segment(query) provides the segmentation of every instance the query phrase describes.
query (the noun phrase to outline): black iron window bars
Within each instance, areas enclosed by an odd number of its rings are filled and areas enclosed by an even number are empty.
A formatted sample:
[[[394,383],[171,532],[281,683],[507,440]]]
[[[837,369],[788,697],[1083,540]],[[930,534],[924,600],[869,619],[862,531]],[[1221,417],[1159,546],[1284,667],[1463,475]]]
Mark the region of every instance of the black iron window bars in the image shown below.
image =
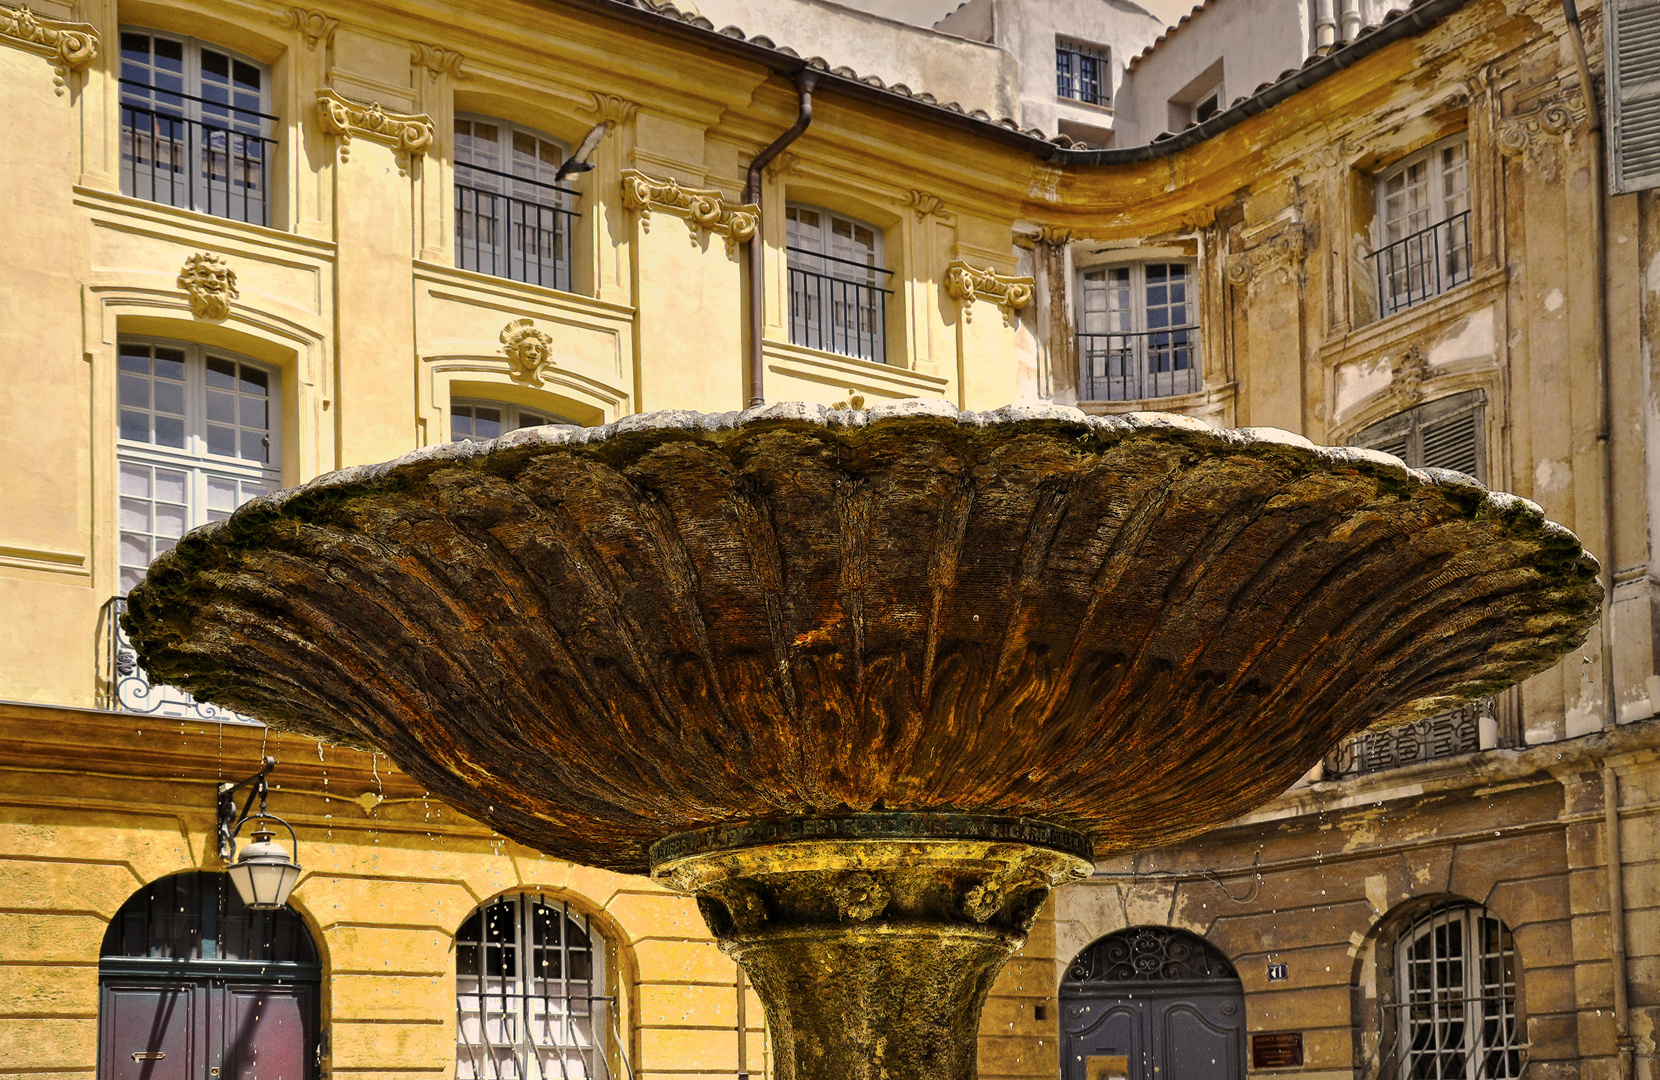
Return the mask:
[[[121,179],[123,192],[138,198],[258,225],[269,225],[269,178],[277,141],[268,134],[278,117],[222,101],[153,86],[136,80],[122,79],[121,126]]]
[[[1083,400],[1110,401],[1129,401],[1173,396],[1195,392],[1200,389],[1199,330],[1196,324],[1151,330],[1078,335],[1079,355],[1084,385],[1080,389]]]
[[[867,263],[791,246],[788,255],[792,343],[886,364],[885,331],[887,299],[894,291],[878,284],[880,274],[891,278],[893,271]]]
[[[1380,316],[1387,316],[1438,295],[1470,279],[1472,274],[1472,249],[1469,211],[1465,210],[1384,246],[1373,254]]]
[[[458,164],[455,185],[457,266],[469,270],[564,291],[571,290],[571,252],[573,220],[580,215],[568,203],[578,195],[574,190],[477,165]]]
[[[1078,43],[1057,40],[1056,51],[1057,96],[1096,105],[1107,105],[1107,58],[1103,50]]]

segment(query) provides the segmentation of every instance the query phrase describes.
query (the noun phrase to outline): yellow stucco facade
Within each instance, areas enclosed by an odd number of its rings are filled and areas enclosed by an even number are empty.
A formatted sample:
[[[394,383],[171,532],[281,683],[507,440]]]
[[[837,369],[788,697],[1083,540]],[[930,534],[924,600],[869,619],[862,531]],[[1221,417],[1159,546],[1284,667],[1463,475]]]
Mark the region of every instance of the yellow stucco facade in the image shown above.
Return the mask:
[[[0,751],[0,1075],[95,1077],[99,1068],[99,952],[109,921],[134,892],[170,873],[216,868],[214,790],[276,755],[271,808],[296,824],[305,872],[292,901],[320,948],[327,1076],[456,1075],[456,930],[482,903],[527,889],[571,903],[603,936],[617,1000],[609,1068],[643,1079],[767,1072],[763,1014],[707,933],[693,902],[638,879],[561,863],[512,845],[432,799],[380,759],[242,725],[123,709],[112,600],[122,592],[122,342],[167,342],[236,357],[271,375],[270,472],[285,486],[452,438],[458,402],[482,402],[596,425],[657,409],[738,410],[747,404],[747,243],[763,245],[764,395],[769,402],[941,398],[967,410],[1052,401],[1096,411],[1171,409],[1227,426],[1275,426],[1336,443],[1417,404],[1478,390],[1486,412],[1479,450],[1491,485],[1535,499],[1614,570],[1608,622],[1580,652],[1496,704],[1508,750],[1575,740],[1588,770],[1612,762],[1652,790],[1657,696],[1650,518],[1656,503],[1649,368],[1660,360],[1660,204],[1653,193],[1604,199],[1606,243],[1596,233],[1599,146],[1575,78],[1560,9],[1544,0],[1472,0],[1270,107],[1178,151],[1094,166],[1050,159],[1003,127],[840,80],[819,85],[811,128],[765,171],[758,208],[743,201],[747,163],[797,117],[791,56],[768,62],[671,13],[616,3],[339,0],[323,11],[252,0],[39,0],[31,18],[0,6],[0,192]],[[211,45],[257,65],[264,78],[263,221],[250,222],[136,193],[121,81],[123,28]],[[456,117],[495,117],[574,147],[604,123],[589,171],[570,175],[568,289],[459,266]],[[1179,884],[1113,881],[1061,893],[996,985],[981,1026],[982,1077],[1056,1076],[1059,984],[1079,948],[1120,925],[1176,920],[1203,933],[1209,916],[1175,913]],[[1078,372],[1079,295],[1085,270],[1134,255],[1192,266],[1199,383],[1177,395],[1092,400]],[[1469,265],[1455,288],[1387,313],[1369,260],[1379,172],[1461,133],[1468,151]],[[787,205],[808,205],[876,228],[890,296],[877,309],[887,363],[803,343],[792,327]],[[1297,1000],[1319,1001],[1306,1076],[1367,1076],[1348,925],[1325,949],[1343,971],[1315,998],[1248,980],[1253,1029],[1292,1026]],[[1607,953],[1552,1022],[1586,1028],[1571,1056],[1603,1057]],[[1627,888],[1649,965],[1660,950],[1660,897],[1647,862]],[[1561,922],[1548,948],[1594,954],[1608,911],[1601,922]],[[1205,862],[1163,853],[1160,871],[1198,885]],[[1305,791],[1262,820],[1324,812]],[[1353,845],[1410,842],[1354,821]],[[1374,920],[1414,893],[1410,880],[1374,904]],[[1596,829],[1583,791],[1569,828]],[[1586,14],[1599,71],[1598,12]],[[1574,868],[1599,866],[1589,839]],[[1620,737],[1607,754],[1582,740]]]

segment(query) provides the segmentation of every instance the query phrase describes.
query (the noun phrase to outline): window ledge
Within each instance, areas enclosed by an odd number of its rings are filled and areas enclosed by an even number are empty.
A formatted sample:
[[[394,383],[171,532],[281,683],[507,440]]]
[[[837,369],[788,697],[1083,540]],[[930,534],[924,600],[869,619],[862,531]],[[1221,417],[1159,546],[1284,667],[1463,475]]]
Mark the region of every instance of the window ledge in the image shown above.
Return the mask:
[[[1082,399],[1075,406],[1087,413],[1098,415],[1109,415],[1151,411],[1172,412],[1206,407],[1212,405],[1228,396],[1231,391],[1231,385],[1224,387],[1204,387],[1198,391],[1173,396],[1127,400],[1102,400]]]
[[[463,269],[436,262],[416,259],[413,264],[415,278],[435,284],[445,284],[493,294],[497,297],[519,302],[529,299],[572,310],[595,312],[621,319],[631,320],[636,312],[634,307],[581,294]]]
[[[174,230],[166,234],[167,240],[180,240],[177,230],[183,229],[221,240],[239,241],[283,249],[293,254],[332,260],[336,251],[335,242],[306,237],[286,230],[243,222],[107,191],[76,185],[73,189],[76,205],[83,208],[119,215],[128,221],[145,221],[159,228]]]
[[[1319,348],[1327,364],[1346,362],[1354,353],[1365,353],[1414,335],[1432,326],[1465,316],[1491,302],[1494,296],[1508,285],[1508,273],[1503,266],[1489,269],[1432,298],[1351,329],[1340,336],[1328,339]]]
[[[1054,98],[1056,105],[1074,107],[1086,113],[1111,117],[1115,116],[1114,108],[1110,105],[1092,103],[1079,99],[1056,94]]]
[[[896,397],[942,397],[950,383],[946,377],[933,375],[894,364],[885,364],[811,348],[769,338],[765,340],[763,349],[769,371],[833,387],[842,392],[849,388],[863,387]]]

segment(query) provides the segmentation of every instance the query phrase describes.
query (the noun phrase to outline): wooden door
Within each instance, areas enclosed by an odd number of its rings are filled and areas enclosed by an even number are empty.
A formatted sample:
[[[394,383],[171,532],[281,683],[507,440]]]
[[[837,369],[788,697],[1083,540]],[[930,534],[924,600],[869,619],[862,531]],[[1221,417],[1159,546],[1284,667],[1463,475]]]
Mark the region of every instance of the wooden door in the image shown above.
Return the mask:
[[[129,978],[105,974],[102,991],[99,1080],[314,1080],[317,1070],[317,983],[182,974],[166,980]]]

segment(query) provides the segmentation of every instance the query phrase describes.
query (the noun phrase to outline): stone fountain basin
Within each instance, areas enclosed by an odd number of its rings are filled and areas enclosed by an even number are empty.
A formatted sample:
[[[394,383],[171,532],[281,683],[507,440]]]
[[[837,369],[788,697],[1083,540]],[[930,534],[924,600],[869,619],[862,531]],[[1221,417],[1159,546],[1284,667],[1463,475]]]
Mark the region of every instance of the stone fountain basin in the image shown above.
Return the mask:
[[[1411,721],[1477,698],[1546,668],[1583,640],[1602,599],[1595,559],[1535,505],[1453,472],[1411,469],[1382,452],[1318,446],[1282,430],[1223,430],[1170,414],[1094,417],[1060,406],[961,414],[941,403],[907,402],[856,412],[786,404],[730,414],[654,413],[598,428],[535,427],[489,442],[433,446],[382,465],[351,468],[258,500],[183,539],[132,593],[124,623],[151,677],[287,730],[387,752],[401,769],[504,834],[558,858],[643,873],[654,841],[707,826],[888,811],[1032,820],[1085,835],[1097,856],[1172,842],[1225,821],[1280,793],[1338,740],[1369,725]]]

